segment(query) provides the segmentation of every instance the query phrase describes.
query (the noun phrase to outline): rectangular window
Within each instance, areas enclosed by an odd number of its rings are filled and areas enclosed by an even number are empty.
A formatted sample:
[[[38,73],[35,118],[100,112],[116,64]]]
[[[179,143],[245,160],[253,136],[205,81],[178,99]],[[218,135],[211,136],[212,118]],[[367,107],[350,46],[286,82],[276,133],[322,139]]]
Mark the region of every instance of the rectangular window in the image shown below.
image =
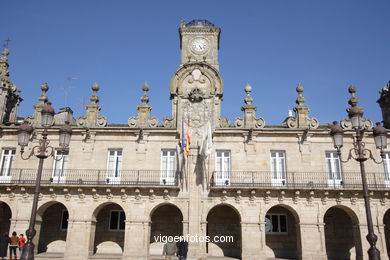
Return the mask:
[[[110,211],[109,230],[112,231],[124,231],[125,227],[125,215],[124,211],[118,210],[112,210]]]
[[[265,225],[266,233],[269,234],[287,234],[287,216],[284,214],[267,214],[265,220]]]
[[[230,151],[216,151],[216,161],[215,180],[215,184],[218,185],[230,185],[231,164],[231,160]]]
[[[271,151],[270,155],[271,159],[271,174],[272,184],[275,186],[282,186],[286,185],[286,165],[285,152],[283,151]]]
[[[340,187],[342,184],[342,176],[340,160],[337,152],[326,152],[326,164],[328,175],[328,186],[333,187]]]
[[[160,184],[167,185],[174,185],[175,183],[176,169],[177,168],[176,163],[176,150],[162,150],[161,153],[161,167],[160,180]]]
[[[15,149],[4,149],[2,150],[1,161],[1,166],[0,175],[1,179],[8,178],[10,179],[11,177],[11,171],[13,164],[16,151]]]
[[[385,153],[384,156],[383,160],[384,172],[384,176],[385,184],[388,188],[390,185],[390,153]]]
[[[69,214],[67,210],[63,210],[62,213],[61,223],[60,230],[65,231],[66,229],[67,231],[68,225]]]
[[[108,152],[107,174],[107,181],[111,183],[119,182],[120,180],[121,171],[122,167],[122,150],[118,149],[109,149]]]
[[[55,183],[60,183],[65,181],[66,175],[66,171],[68,167],[68,161],[69,157],[68,156],[68,152],[56,151],[55,152],[55,158],[54,163],[52,176],[54,184]]]

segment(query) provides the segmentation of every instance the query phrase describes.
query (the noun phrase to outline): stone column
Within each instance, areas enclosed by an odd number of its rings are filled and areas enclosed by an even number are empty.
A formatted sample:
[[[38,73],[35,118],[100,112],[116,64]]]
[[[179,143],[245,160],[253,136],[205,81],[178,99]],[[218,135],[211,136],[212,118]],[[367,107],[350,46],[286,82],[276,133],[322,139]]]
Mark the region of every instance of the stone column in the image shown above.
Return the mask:
[[[311,223],[305,222],[297,224],[297,228],[300,232],[301,242],[301,248],[297,250],[298,254],[301,252],[301,259],[308,260],[327,260],[326,250],[325,246],[324,223]]]
[[[353,233],[355,245],[355,255],[351,255],[354,259],[356,254],[356,259],[363,259],[368,260],[368,254],[367,252],[369,248],[369,244],[366,238],[366,236],[368,233],[368,229],[366,224],[353,224],[352,229],[353,227]]]
[[[207,254],[206,251],[206,242],[201,242],[203,243],[199,243],[199,251],[198,256],[202,259],[206,259]],[[200,235],[204,237],[206,237],[207,233],[207,221],[203,221],[199,224],[201,225],[200,230]]]
[[[380,224],[376,226],[375,231],[376,235],[378,236],[377,247],[380,251],[381,255],[381,259],[387,259],[388,257],[387,247],[386,243],[385,230],[385,226],[384,224]]]
[[[124,246],[123,260],[147,260],[149,253],[149,235],[150,237],[149,228],[150,222],[146,220],[126,220]]]
[[[362,252],[362,258],[357,257],[357,259],[368,259],[368,255],[367,251],[369,250],[370,246],[370,245],[367,240],[366,237],[368,233],[368,228],[366,224],[361,224],[358,226],[354,226],[354,234],[360,235],[361,244]],[[386,240],[384,236],[384,225],[380,225],[380,227],[374,225],[374,231],[378,238],[378,240],[376,244],[377,249],[380,251],[380,255],[381,259],[388,259],[387,252],[386,244]],[[358,230],[356,229],[360,228],[360,234]],[[381,232],[378,232],[378,229],[381,229]]]
[[[266,259],[265,253],[263,249],[262,242],[262,233],[260,228],[262,224],[258,222],[241,222],[241,238],[242,260],[255,260]]]
[[[66,243],[66,248],[64,254],[64,259],[81,260],[88,259],[89,255],[93,253],[93,244],[95,232],[94,231],[95,225],[94,221],[90,220],[80,219],[68,219],[68,225]]]

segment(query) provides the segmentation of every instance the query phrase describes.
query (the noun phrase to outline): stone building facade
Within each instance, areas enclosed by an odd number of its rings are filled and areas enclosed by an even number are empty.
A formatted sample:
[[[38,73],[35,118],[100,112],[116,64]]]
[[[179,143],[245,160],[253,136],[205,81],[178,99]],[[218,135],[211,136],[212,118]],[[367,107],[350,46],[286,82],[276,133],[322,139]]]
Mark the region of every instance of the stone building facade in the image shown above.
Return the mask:
[[[137,106],[138,114],[129,118],[127,124],[110,125],[105,117],[100,115],[98,85],[94,84],[85,116],[74,118],[71,108],[61,109],[55,116],[55,123],[49,130],[49,138],[55,150],[58,146],[58,127],[70,120],[73,131],[69,152],[65,153],[56,150],[55,158],[45,159],[37,217],[35,242],[37,258],[84,260],[89,259],[161,259],[162,243],[154,241],[157,235],[223,236],[233,237],[233,241],[189,242],[189,259],[204,259],[209,256],[223,256],[249,260],[277,258],[314,260],[329,259],[368,259],[366,251],[370,247],[365,238],[367,230],[359,164],[353,160],[343,164],[332,144],[328,126],[309,116],[309,108],[305,103],[302,86],[298,84],[295,112],[278,125],[267,125],[264,119],[256,116],[257,108],[251,94],[252,86],[244,86],[243,116],[232,121],[220,117],[223,86],[218,60],[220,29],[206,20],[194,20],[188,23],[182,22],[179,29],[182,60],[171,81],[170,94],[172,102],[172,116],[161,121],[151,116],[147,85],[142,86],[141,104]],[[22,160],[17,140],[18,125],[24,120],[16,117],[17,107],[22,100],[8,73],[8,50],[4,50],[0,63],[1,156],[0,189],[0,232],[13,231],[24,233],[28,226],[34,190],[38,159]],[[390,154],[386,153],[384,163],[377,164],[369,159],[366,164],[375,232],[378,236],[377,246],[385,260],[390,252]],[[49,85],[42,84],[42,93],[32,115],[25,118],[35,129],[28,150],[33,148],[42,133],[40,110],[47,101]],[[383,112],[385,125],[389,127],[389,85],[382,89],[379,102]],[[374,144],[371,121],[366,119],[365,147],[371,149],[375,158],[380,158]],[[354,134],[349,119],[340,122],[345,131],[344,154],[352,146]],[[181,153],[181,143],[186,135],[191,136],[188,152]],[[356,98],[356,88],[350,87],[351,98]]]

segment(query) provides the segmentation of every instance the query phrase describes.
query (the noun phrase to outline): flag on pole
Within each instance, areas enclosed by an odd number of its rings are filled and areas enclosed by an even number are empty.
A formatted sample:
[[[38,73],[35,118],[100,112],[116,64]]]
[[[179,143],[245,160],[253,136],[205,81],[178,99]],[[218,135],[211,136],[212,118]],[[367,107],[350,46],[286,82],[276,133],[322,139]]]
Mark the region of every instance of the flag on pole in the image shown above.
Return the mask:
[[[211,154],[212,150],[212,138],[211,125],[209,121],[208,123],[204,130],[202,146],[201,147],[201,155],[204,157],[202,158],[206,158]]]
[[[182,120],[182,124],[181,139],[180,154],[184,152],[185,148],[185,142],[184,127],[184,120]]]
[[[186,131],[187,133],[186,135],[185,150],[186,157],[190,156],[189,155],[190,149],[190,142],[191,144],[190,139],[190,120],[188,119],[187,123],[187,127]]]

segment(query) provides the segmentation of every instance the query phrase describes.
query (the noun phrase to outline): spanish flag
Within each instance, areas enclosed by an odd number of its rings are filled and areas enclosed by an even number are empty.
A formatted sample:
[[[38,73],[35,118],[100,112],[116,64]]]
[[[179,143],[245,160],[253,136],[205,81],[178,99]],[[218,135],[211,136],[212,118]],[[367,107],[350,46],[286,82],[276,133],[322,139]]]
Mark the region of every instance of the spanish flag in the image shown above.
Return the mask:
[[[185,150],[184,148],[186,156],[187,158],[189,155],[190,149],[189,145],[190,147],[190,121],[188,118],[187,125],[186,137]]]

